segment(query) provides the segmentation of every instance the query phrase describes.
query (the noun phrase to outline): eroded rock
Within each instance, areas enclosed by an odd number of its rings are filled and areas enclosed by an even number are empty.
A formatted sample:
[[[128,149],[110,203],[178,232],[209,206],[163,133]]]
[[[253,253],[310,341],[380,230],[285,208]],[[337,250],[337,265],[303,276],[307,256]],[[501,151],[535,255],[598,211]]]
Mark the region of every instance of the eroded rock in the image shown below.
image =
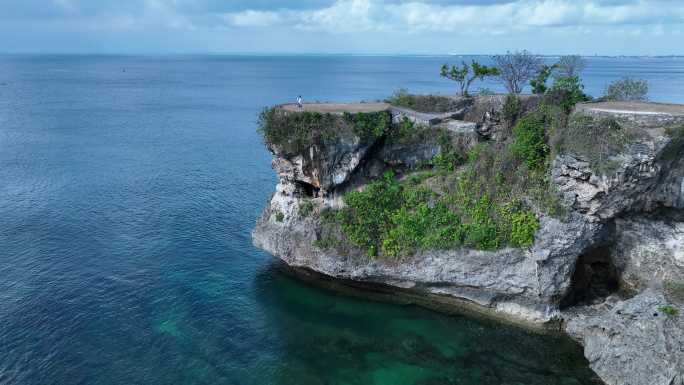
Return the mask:
[[[609,385],[684,385],[684,320],[681,315],[674,316],[665,314],[660,308],[669,304],[662,293],[652,289],[648,289],[633,298],[613,303],[609,301],[597,306],[576,309],[568,315],[567,332],[583,344],[586,357],[589,361],[592,369]]]
[[[273,253],[291,266],[309,269],[332,277],[386,285],[419,294],[443,296],[471,303],[493,314],[535,325],[542,325],[561,319],[568,320],[567,331],[582,343],[593,368],[609,384],[682,384],[682,317],[667,317],[656,309],[668,303],[659,291],[649,289],[628,300],[611,294],[619,283],[638,292],[667,280],[684,281],[684,141],[667,136],[662,126],[684,122],[684,115],[619,110],[600,104],[578,107],[577,113],[600,117],[611,117],[625,124],[640,126],[645,134],[611,159],[615,166],[610,172],[596,172],[588,161],[572,154],[559,155],[552,164],[551,177],[569,212],[560,219],[542,215],[534,243],[531,248],[482,251],[464,249],[444,251],[427,250],[397,261],[367,259],[361,249],[323,250],[313,245],[321,236],[320,216],[301,216],[299,210],[302,199],[312,199],[301,182],[320,189],[313,199],[316,211],[341,207],[343,193],[359,188],[389,168],[414,166],[435,156],[441,150],[437,140],[430,137],[418,143],[398,143],[379,139],[370,143],[350,136],[328,148],[311,148],[308,153],[284,157],[275,152],[274,165],[280,180],[277,190],[258,222],[253,234],[254,245]],[[441,126],[467,149],[481,139],[483,126],[492,137],[502,126],[498,120],[504,100],[498,96],[474,101],[462,114],[463,121],[441,116]],[[532,108],[533,99],[524,99],[524,108]]]

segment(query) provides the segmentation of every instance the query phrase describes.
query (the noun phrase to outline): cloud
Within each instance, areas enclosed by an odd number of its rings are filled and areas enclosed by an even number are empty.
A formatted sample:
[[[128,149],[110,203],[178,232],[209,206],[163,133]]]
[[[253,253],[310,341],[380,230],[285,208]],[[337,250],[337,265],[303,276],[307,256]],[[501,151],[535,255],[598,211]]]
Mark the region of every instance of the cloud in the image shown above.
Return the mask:
[[[429,31],[496,33],[525,29],[549,27],[579,27],[609,25],[645,25],[684,24],[684,4],[678,2],[658,1],[534,0],[473,2],[469,1],[396,1],[368,0],[338,0],[329,6],[313,10],[298,10],[284,9],[263,14],[247,11],[225,15],[231,25],[239,25],[242,19],[248,20],[259,14],[260,26],[287,25],[302,29],[343,33],[353,31],[406,31],[410,32]]]
[[[283,19],[279,13],[267,11],[247,10],[241,12],[225,14],[223,17],[229,25],[236,27],[264,27],[280,23]]]
[[[480,33],[490,31],[512,31],[528,28],[609,25],[653,25],[684,24],[684,2],[665,0],[415,0],[300,0],[294,1],[274,0],[90,0],[0,0],[0,19],[33,19],[48,18],[70,20],[88,19],[92,22],[107,25],[107,20],[129,20],[128,25],[132,26],[158,23],[163,26],[188,29],[210,27],[222,24],[226,27],[266,27],[280,25],[305,30],[318,30],[336,33],[372,31],[474,31]]]
[[[76,8],[74,2],[71,0],[53,0],[53,2],[57,7],[61,8],[66,11],[73,12]]]
[[[19,38],[0,40],[0,50],[39,50],[31,47],[54,47],[44,42],[61,35],[65,50],[88,41],[89,47],[126,51],[129,46],[146,50],[157,45],[169,51],[182,44],[196,51],[280,51],[292,47],[303,52],[443,52],[447,51],[470,52],[499,51],[507,49],[524,48],[555,53],[561,50],[583,51],[588,46],[592,52],[640,51],[652,53],[657,49],[666,53],[682,53],[679,41],[684,30],[684,1],[678,0],[96,0],[0,0],[0,31]],[[641,47],[635,44],[635,35],[641,39]]]

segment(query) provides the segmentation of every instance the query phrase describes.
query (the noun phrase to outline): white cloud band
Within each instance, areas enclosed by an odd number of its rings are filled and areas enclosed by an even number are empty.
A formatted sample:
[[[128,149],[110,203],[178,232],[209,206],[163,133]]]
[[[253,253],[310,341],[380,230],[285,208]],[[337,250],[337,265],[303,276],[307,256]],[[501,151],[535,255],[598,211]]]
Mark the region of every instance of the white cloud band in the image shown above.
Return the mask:
[[[390,2],[379,0],[338,0],[330,6],[314,10],[244,11],[224,15],[226,22],[233,27],[286,25],[309,30],[319,30],[336,33],[391,30],[415,32],[424,31],[469,31],[481,33],[503,33],[516,30],[549,27],[581,27],[607,25],[647,25],[660,26],[670,24],[684,24],[684,3],[665,1],[638,1],[621,4],[609,3],[593,0],[521,0],[508,3],[477,5],[443,5],[420,1],[408,2]]]

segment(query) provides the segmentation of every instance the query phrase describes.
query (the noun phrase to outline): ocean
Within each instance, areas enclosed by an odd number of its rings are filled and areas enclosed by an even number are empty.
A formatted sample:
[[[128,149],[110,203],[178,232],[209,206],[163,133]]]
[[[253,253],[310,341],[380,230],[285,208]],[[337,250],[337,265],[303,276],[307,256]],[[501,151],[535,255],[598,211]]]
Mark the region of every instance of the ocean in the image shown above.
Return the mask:
[[[383,99],[400,87],[415,92],[455,93],[455,85],[438,77],[439,65],[456,57],[317,56],[34,56],[0,56],[0,384],[68,385],[73,384],[362,384],[366,385],[491,384],[591,384],[594,377],[578,346],[563,338],[550,338],[491,322],[350,297],[305,284],[281,272],[275,259],[251,246],[250,231],[277,183],[268,154],[255,130],[257,113],[265,106],[291,101],[300,93],[306,101],[350,101]],[[596,58],[589,58],[583,77],[587,93],[598,96],[609,81],[628,75],[648,79],[653,101],[684,103],[684,58]],[[483,86],[499,92],[502,87],[488,80]]]

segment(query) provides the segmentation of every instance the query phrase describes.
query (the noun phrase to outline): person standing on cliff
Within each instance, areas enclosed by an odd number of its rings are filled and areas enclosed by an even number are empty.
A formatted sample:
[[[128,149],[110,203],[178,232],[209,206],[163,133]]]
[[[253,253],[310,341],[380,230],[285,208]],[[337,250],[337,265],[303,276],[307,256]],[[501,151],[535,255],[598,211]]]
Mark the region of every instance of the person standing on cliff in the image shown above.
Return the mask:
[[[302,96],[300,94],[297,98],[297,104],[300,109],[303,108]]]

